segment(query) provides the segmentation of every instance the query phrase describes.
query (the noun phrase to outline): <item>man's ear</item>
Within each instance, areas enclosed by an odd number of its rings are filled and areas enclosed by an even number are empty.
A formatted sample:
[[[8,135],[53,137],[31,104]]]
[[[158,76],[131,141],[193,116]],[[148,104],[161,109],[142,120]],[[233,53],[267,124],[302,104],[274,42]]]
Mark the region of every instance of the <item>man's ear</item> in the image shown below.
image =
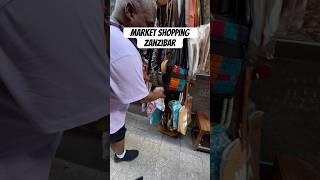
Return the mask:
[[[133,4],[130,2],[128,2],[125,8],[125,14],[127,18],[131,21],[133,18],[135,11]]]

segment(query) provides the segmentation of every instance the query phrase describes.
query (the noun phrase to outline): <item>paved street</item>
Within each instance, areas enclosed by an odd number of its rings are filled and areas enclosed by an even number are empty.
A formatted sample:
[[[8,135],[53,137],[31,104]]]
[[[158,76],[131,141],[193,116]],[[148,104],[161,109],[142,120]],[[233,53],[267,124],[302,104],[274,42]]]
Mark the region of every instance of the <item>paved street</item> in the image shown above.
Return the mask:
[[[141,176],[146,180],[209,180],[210,170],[210,154],[192,150],[192,145],[190,133],[186,137],[175,138],[169,137],[160,133],[156,127],[149,124],[148,119],[140,113],[140,114],[133,113],[128,113],[126,120],[127,131],[126,142],[127,149],[138,149],[140,153],[139,157],[135,160],[129,163],[125,162],[114,164],[113,159],[114,155],[110,151],[110,172],[111,180],[133,180]],[[57,157],[53,163],[49,180],[105,180],[109,178],[109,173],[101,170],[102,167],[99,159],[101,156],[99,152],[101,146],[99,138],[92,137],[88,137],[84,134],[75,132],[70,132],[65,134],[62,144]],[[131,112],[137,111],[139,109],[133,110],[131,107]],[[82,156],[76,159],[77,154]],[[96,159],[94,164],[91,159]]]
[[[140,151],[140,155],[135,161],[131,162],[113,163],[113,154],[110,154],[110,158],[111,180],[133,180],[143,175],[144,180],[210,180],[210,154],[192,150],[192,143],[190,134],[184,137],[178,138],[172,138],[160,133],[158,129],[154,126],[149,125],[148,119],[143,116],[131,113],[128,113],[126,120],[127,132],[126,145],[127,149],[137,149]]]

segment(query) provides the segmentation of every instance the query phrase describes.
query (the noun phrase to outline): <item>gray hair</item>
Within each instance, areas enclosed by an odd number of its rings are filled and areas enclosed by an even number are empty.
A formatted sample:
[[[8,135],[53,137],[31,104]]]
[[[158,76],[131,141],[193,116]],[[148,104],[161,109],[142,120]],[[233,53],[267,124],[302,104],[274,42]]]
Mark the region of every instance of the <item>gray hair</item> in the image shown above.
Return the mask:
[[[141,10],[144,11],[151,8],[157,8],[157,5],[156,0],[116,0],[115,6],[114,8],[114,12],[118,11],[122,11],[126,6],[130,1],[136,8]]]

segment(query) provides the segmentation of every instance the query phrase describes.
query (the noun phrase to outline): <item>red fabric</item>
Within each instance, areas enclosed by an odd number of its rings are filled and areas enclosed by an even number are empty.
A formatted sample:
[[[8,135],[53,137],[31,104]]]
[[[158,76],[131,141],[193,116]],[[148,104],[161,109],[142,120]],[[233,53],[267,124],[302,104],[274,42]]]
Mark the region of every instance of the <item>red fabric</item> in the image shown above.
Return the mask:
[[[219,20],[215,20],[213,26],[213,31],[212,29],[213,35],[213,36],[220,37],[224,37],[224,30],[225,24],[224,22]]]
[[[230,77],[227,75],[218,74],[217,80],[222,80],[226,81],[230,80]]]
[[[180,67],[177,67],[177,73],[180,74]]]
[[[189,3],[189,24],[188,22],[189,27],[195,27],[195,5],[194,1],[196,0],[190,0]]]
[[[215,80],[220,80],[224,81],[237,80],[238,81],[239,80],[239,76],[236,76],[233,80],[229,75],[217,74]]]

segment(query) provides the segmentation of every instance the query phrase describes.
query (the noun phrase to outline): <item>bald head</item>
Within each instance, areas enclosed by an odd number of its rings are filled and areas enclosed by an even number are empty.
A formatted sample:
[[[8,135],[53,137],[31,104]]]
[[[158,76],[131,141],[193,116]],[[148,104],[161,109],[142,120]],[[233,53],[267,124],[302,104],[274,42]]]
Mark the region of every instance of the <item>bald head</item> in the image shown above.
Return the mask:
[[[114,10],[112,14],[112,17],[119,21],[121,24],[127,27],[147,27],[154,26],[154,24],[156,17],[156,11],[157,7],[156,0],[116,0],[116,2]]]

